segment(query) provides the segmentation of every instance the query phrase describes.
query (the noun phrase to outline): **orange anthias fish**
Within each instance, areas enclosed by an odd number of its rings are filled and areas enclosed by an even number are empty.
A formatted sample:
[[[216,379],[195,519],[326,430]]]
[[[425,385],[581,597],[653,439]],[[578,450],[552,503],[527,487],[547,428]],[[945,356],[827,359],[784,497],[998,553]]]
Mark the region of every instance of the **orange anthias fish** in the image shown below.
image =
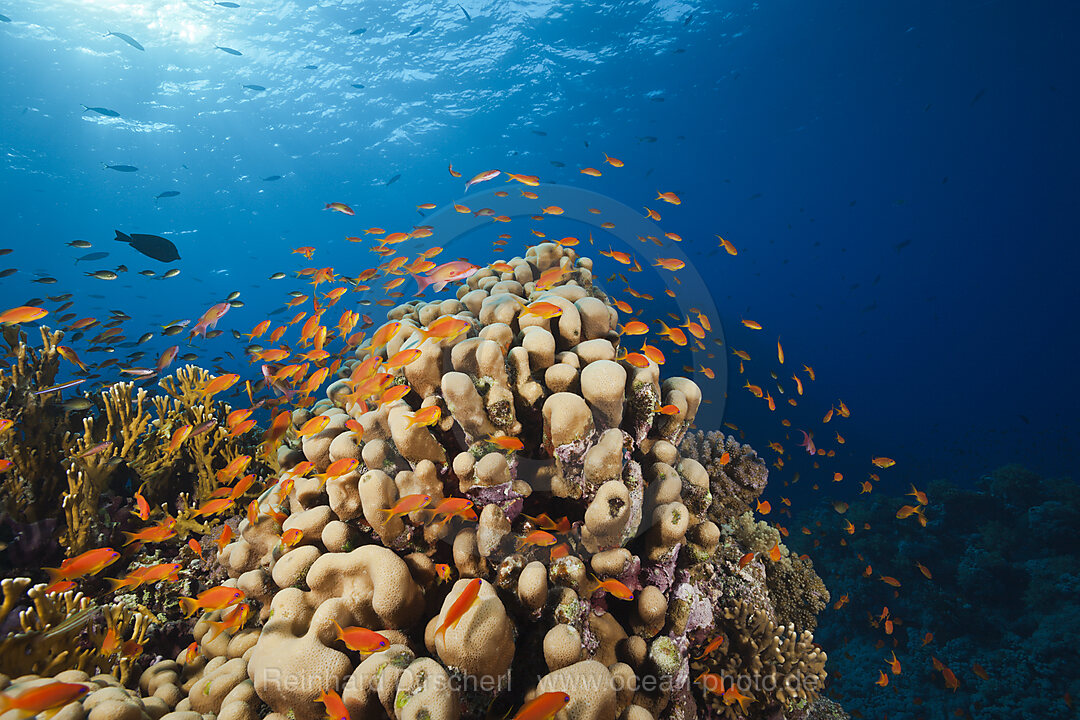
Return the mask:
[[[441,407],[434,405],[422,409],[414,413],[407,414],[408,422],[408,428],[418,425],[422,427],[426,427],[438,423],[441,417]]]
[[[377,632],[361,627],[354,627],[342,628],[335,619],[333,622],[338,631],[338,638],[351,650],[366,655],[379,651],[389,644],[387,638]]]
[[[305,422],[298,432],[299,437],[304,438],[320,433],[330,421],[330,416],[326,415],[319,415]]]
[[[602,590],[621,600],[628,601],[633,600],[633,593],[625,584],[616,579],[609,579],[601,581],[594,576],[595,583],[592,591],[593,593]]]
[[[443,500],[432,510],[433,518],[444,516],[440,524],[444,524],[454,517],[459,516],[467,519],[476,517],[473,508],[473,503],[470,499],[450,497]]]
[[[904,505],[897,511],[896,516],[897,519],[905,519],[914,514],[920,513],[921,508],[916,506],[908,505]]]
[[[359,465],[359,461],[355,458],[339,458],[328,466],[326,471],[320,475],[325,481],[349,474],[355,470]]]
[[[175,531],[176,519],[168,516],[159,523],[159,524],[135,533],[123,532],[122,533],[126,539],[125,546],[138,541],[149,543],[161,542],[175,536]]]
[[[131,512],[136,516],[145,521],[149,519],[150,511],[149,504],[139,491],[136,491],[134,498],[136,502],[137,509]]]
[[[303,537],[303,531],[299,528],[291,528],[282,534],[280,542],[283,548],[290,548],[296,545]]]
[[[554,545],[557,541],[556,537],[547,531],[541,530],[535,530],[519,540],[519,547],[523,547],[529,545],[540,547],[544,547]]]
[[[212,636],[207,638],[210,640],[224,632],[228,631],[231,635],[242,629],[251,613],[251,607],[246,602],[235,606],[218,621],[212,621],[207,624],[216,631]]]
[[[340,695],[333,688],[322,692],[317,700],[325,706],[329,720],[350,720],[350,715]]]
[[[563,691],[543,693],[524,705],[514,716],[512,720],[550,720],[570,702],[570,696]]]
[[[119,557],[119,553],[111,548],[101,548],[85,552],[78,556],[64,560],[59,568],[44,568],[49,574],[52,581],[76,579],[88,575],[96,574],[116,561]]]
[[[33,306],[18,306],[10,309],[0,314],[0,324],[14,324],[26,322],[31,322],[45,317],[49,312],[45,309]]]
[[[387,520],[414,512],[424,508],[431,502],[431,496],[424,494],[411,494],[403,497],[391,508],[381,511],[387,514]]]
[[[910,484],[912,492],[906,494],[915,497],[917,501],[920,505],[928,505],[928,498],[925,492],[919,490],[912,484]]]
[[[436,637],[445,635],[447,629],[455,627],[462,617],[476,603],[482,582],[481,578],[473,578],[468,583],[446,613],[442,622],[436,632]]]
[[[244,599],[245,593],[239,589],[225,586],[218,586],[202,592],[197,598],[180,597],[179,602],[186,618],[201,609],[206,611],[223,609],[239,602]]]
[[[88,686],[80,683],[67,683],[58,681],[32,687],[14,694],[7,692],[0,694],[0,713],[6,713],[10,711],[16,711],[27,716],[36,715],[50,709],[67,704],[81,697],[91,690]]]
[[[527,306],[522,305],[521,316],[534,316],[543,319],[550,319],[561,316],[563,311],[561,307],[550,302],[540,302],[535,302]]]
[[[524,449],[524,445],[522,441],[515,437],[490,435],[485,440],[505,450],[512,451],[520,451]]]
[[[166,452],[175,452],[180,446],[191,434],[193,430],[193,426],[187,423],[174,431],[166,448]]]
[[[724,639],[724,635],[719,635],[706,645],[701,654],[693,659],[700,659],[709,655],[722,645]]]
[[[398,351],[385,362],[384,367],[388,369],[394,369],[406,366],[420,356],[423,352],[418,348],[410,348]]]
[[[891,467],[896,464],[893,459],[886,457],[874,457],[871,461],[874,465],[880,468],[887,468]]]
[[[879,671],[879,679],[874,683],[877,685],[883,687],[887,686],[889,683],[889,679],[884,671]]]
[[[676,258],[658,258],[653,267],[659,267],[671,271],[676,271],[685,268],[685,262]]]
[[[216,542],[216,544],[219,553],[223,551],[224,547],[229,543],[233,536],[233,530],[231,526],[226,524],[219,537]]]
[[[470,327],[470,323],[466,320],[448,315],[440,318],[433,322],[429,326],[418,331],[424,338],[442,340],[455,338]]]
[[[890,666],[892,674],[897,675],[901,675],[901,665],[900,661],[896,658],[895,652],[892,653],[891,660],[885,660]]]

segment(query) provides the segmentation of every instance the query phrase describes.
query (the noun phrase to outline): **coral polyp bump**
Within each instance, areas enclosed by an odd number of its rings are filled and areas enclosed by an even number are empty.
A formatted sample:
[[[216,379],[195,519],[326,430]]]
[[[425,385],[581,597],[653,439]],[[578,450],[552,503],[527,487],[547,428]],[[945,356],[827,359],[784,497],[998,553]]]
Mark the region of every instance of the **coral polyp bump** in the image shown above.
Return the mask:
[[[136,550],[142,568],[184,552],[183,581],[119,591],[116,608],[68,598],[70,619],[52,610],[5,632],[12,648],[29,632],[92,643],[113,625],[140,643],[141,653],[73,653],[51,664],[30,658],[4,666],[7,674],[52,674],[93,687],[78,703],[96,720],[110,712],[175,720],[209,714],[228,720],[319,720],[340,704],[352,719],[445,720],[506,717],[546,693],[570,696],[556,716],[594,720],[841,716],[843,711],[818,699],[826,677],[826,653],[813,642],[814,618],[830,599],[809,558],[788,553],[776,528],[754,518],[750,507],[765,488],[769,471],[753,450],[717,433],[687,435],[704,397],[692,379],[662,376],[656,362],[630,363],[619,340],[620,311],[594,281],[592,261],[557,243],[542,243],[516,259],[472,272],[451,299],[406,302],[388,310],[385,329],[341,359],[321,400],[283,416],[279,429],[233,438],[225,421],[232,408],[199,395],[211,378],[190,367],[164,384],[165,395],[150,398],[128,385],[113,386],[99,401],[109,422],[87,421],[80,434],[63,435],[64,476],[47,476],[54,489],[66,486],[67,542],[81,550],[110,536],[93,509],[116,471],[160,505],[185,477],[190,495],[176,511],[174,535]],[[187,424],[197,429],[214,418],[220,423],[167,452],[172,433]],[[240,492],[230,470],[244,454],[256,479]],[[191,644],[177,603],[180,594],[196,613]],[[55,339],[45,333],[39,366],[53,364]],[[341,639],[354,627],[359,637],[376,639],[358,651]],[[56,630],[85,611],[85,634]],[[198,557],[180,543],[195,531],[203,535]],[[110,449],[80,460],[65,460],[106,440]],[[5,598],[5,610],[19,606],[18,583]],[[214,586],[236,589],[217,598],[198,594]],[[205,504],[221,498],[225,523]],[[16,481],[8,481],[8,503],[16,502]],[[543,302],[559,312],[529,312]],[[40,417],[55,429],[63,418]]]

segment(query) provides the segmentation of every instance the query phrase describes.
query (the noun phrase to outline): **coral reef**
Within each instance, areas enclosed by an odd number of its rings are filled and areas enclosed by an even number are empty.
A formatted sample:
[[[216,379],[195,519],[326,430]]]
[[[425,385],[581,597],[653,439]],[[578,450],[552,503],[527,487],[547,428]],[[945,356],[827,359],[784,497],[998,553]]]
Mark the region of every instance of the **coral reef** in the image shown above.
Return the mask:
[[[131,488],[140,488],[151,505],[174,500],[187,491],[192,498],[180,497],[177,504],[179,532],[208,529],[208,525],[195,519],[193,509],[210,499],[223,483],[217,473],[238,457],[252,450],[253,437],[231,436],[223,421],[231,409],[227,404],[204,397],[202,392],[212,377],[207,371],[190,365],[159,381],[163,394],[150,395],[143,387],[136,391],[132,383],[116,383],[96,396],[75,396],[83,402],[74,409],[64,402],[59,391],[43,392],[55,382],[63,333],[41,328],[42,346],[34,349],[16,327],[6,327],[3,334],[14,360],[7,370],[0,370],[0,419],[12,420],[13,427],[0,435],[0,455],[12,464],[3,474],[0,498],[14,521],[26,524],[57,516],[57,496],[64,521],[62,542],[71,556],[105,540],[114,521],[102,513],[102,498],[108,493],[129,497]],[[171,437],[183,427],[191,431],[175,450],[169,448]]]
[[[224,468],[260,455],[268,464],[253,466],[247,512],[214,535],[222,548],[184,570],[184,590],[197,598],[182,601],[194,616],[194,643],[181,650],[171,633],[139,638],[149,649],[160,637],[161,649],[139,676],[138,692],[121,696],[106,678],[81,678],[102,687],[74,704],[86,705],[106,689],[117,713],[180,720],[211,714],[226,720],[319,720],[336,691],[352,719],[439,720],[504,716],[543,692],[565,692],[571,700],[559,717],[603,719],[809,718],[825,678],[825,653],[813,643],[812,628],[829,596],[809,561],[787,552],[776,529],[753,517],[751,505],[765,487],[768,471],[752,449],[713,433],[688,435],[703,397],[691,379],[662,376],[653,359],[631,360],[618,332],[619,312],[593,282],[591,260],[555,243],[542,243],[516,259],[471,273],[452,299],[407,302],[389,309],[386,322],[319,377],[331,379],[323,399],[276,412],[261,449],[239,446],[219,424],[230,407],[201,400],[210,376],[190,366],[160,383],[164,396],[115,384],[96,401],[105,418],[82,417],[82,433],[65,436],[67,546],[83,547],[102,532],[89,509],[104,498],[121,467],[158,502],[188,491],[200,502],[231,497]],[[176,628],[176,597],[163,582],[147,599],[158,618]],[[176,531],[211,529],[182,495],[176,507]],[[165,447],[185,425],[195,429],[177,452]],[[90,672],[89,654],[63,667]],[[114,672],[133,681],[135,665],[122,663]],[[77,618],[86,600],[66,595]],[[724,675],[718,686],[702,675]],[[140,568],[153,562],[141,549]]]
[[[721,552],[767,551],[779,538],[762,543],[716,523],[734,520],[763,489],[768,472],[750,448],[726,441],[736,462],[714,470],[677,449],[695,415],[702,393],[689,379],[661,379],[655,362],[641,368],[618,359],[617,312],[592,285],[591,261],[548,242],[509,262],[510,270],[480,269],[448,300],[406,303],[388,311],[388,321],[341,366],[323,401],[293,413],[291,436],[320,415],[319,431],[279,446],[276,456],[290,482],[265,496],[258,521],[241,520],[238,536],[219,556],[236,586],[260,606],[264,626],[246,662],[257,693],[275,712],[302,720],[321,718],[320,693],[340,687],[349,711],[376,718],[380,708],[392,717],[478,717],[489,704],[509,707],[503,688],[565,689],[572,697],[573,717],[692,717],[707,694],[691,677],[687,654],[728,621],[745,648],[757,643],[777,657],[724,665],[736,672],[803,673],[815,690],[754,698],[750,717],[801,707],[820,690],[825,654],[809,646],[815,614],[829,597],[807,561],[756,561],[756,575],[724,560]],[[365,658],[340,645],[334,623],[375,629],[395,644]],[[476,600],[450,630],[436,632],[473,577],[481,579]],[[437,510],[449,499],[469,502],[474,519]],[[768,642],[738,626],[766,616]],[[762,602],[729,619],[728,603],[739,597]],[[558,281],[540,290],[536,279],[553,268],[562,269]],[[284,549],[281,535],[291,527],[303,530],[298,544]],[[440,409],[433,424],[409,422],[424,409]],[[459,578],[445,590],[437,579],[436,565]],[[336,463],[357,461],[343,474],[319,478]],[[421,495],[430,500],[401,514],[395,507]],[[454,692],[429,697],[427,687],[441,683]],[[671,403],[679,410],[671,416],[656,414],[658,406]],[[549,318],[524,311],[543,302]],[[289,514],[281,524],[268,516],[279,510]],[[293,478],[288,469],[303,463],[307,469]],[[372,675],[375,668],[395,668],[392,674]]]
[[[967,717],[1020,718],[1074,717],[1071,698],[1080,697],[1072,639],[1079,631],[1080,556],[1075,539],[1080,523],[1080,488],[1073,479],[1045,478],[1014,464],[962,485],[942,479],[918,484],[928,495],[927,526],[896,518],[897,509],[913,500],[909,495],[877,493],[846,511],[859,526],[867,522],[875,531],[847,535],[831,507],[807,514],[802,520],[815,529],[813,536],[792,536],[791,543],[813,552],[834,594],[851,600],[824,613],[816,635],[830,649],[830,696],[864,717]],[[889,688],[876,688],[873,684],[893,651],[903,661],[902,675],[890,676]],[[953,670],[959,684],[955,690],[948,688],[934,660]],[[902,585],[898,590],[878,580],[878,573],[893,574]],[[890,635],[879,618],[885,606],[895,627]],[[864,567],[873,564],[873,576],[864,578]],[[927,578],[915,564],[919,562],[932,574]]]

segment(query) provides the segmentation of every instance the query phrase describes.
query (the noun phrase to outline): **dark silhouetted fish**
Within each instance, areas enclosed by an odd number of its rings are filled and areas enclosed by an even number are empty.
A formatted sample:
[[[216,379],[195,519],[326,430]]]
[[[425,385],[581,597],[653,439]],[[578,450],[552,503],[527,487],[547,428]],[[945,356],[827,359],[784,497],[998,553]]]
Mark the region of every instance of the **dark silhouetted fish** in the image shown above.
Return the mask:
[[[418,33],[419,33],[422,28],[422,26],[416,26],[414,29],[409,32],[407,36],[410,37],[414,36]]]
[[[115,230],[117,240],[129,243],[135,249],[141,253],[162,262],[170,262],[181,259],[178,250],[172,242],[165,238],[153,235],[135,233],[130,235],[125,234],[118,230]]]
[[[367,31],[367,28],[357,28],[349,33],[350,36],[359,36],[363,34]]]
[[[969,107],[973,106],[985,95],[987,88],[979,89],[970,102]]]
[[[169,190],[170,191],[165,191],[154,197],[155,201],[162,198],[170,198],[178,196],[180,193],[179,191]]]
[[[253,84],[246,84],[242,86],[246,89],[249,89],[255,91],[261,92],[267,90],[264,86]]]
[[[304,68],[302,69],[309,70],[314,70],[318,68],[318,65],[309,65],[311,64],[304,66]]]
[[[467,19],[470,23],[472,19],[469,13],[459,4],[458,6],[462,11],[463,12],[466,19]]]
[[[531,132],[536,135],[541,136],[547,136],[547,132],[546,131],[538,130],[532,130]]]
[[[108,256],[110,254],[107,252],[95,252],[83,256],[75,260],[75,264],[81,261],[94,261],[102,259]]]
[[[82,249],[92,247],[92,245],[89,241],[81,240],[76,240],[66,243],[66,245]]]
[[[0,278],[4,278],[14,274],[18,271],[17,268],[8,268],[0,272]]]
[[[220,50],[231,55],[238,56],[242,56],[242,52],[239,51],[232,48],[221,46],[216,46],[215,44],[215,48]]]
[[[555,167],[565,167],[565,163],[560,161],[555,160],[551,160],[549,163]]]
[[[273,175],[262,178],[263,181],[268,181],[266,182],[279,180],[283,177],[279,175]]]
[[[237,3],[233,2],[227,1],[217,1],[212,4],[227,8],[231,8],[235,9],[241,6]]]
[[[113,110],[107,108],[101,107],[95,107],[87,106],[83,105],[85,111],[92,111],[98,114],[109,117],[120,117],[119,113]]]
[[[356,89],[364,89],[365,87],[363,84],[359,84],[355,83],[350,86]]]
[[[139,169],[137,167],[128,165],[109,165],[103,163],[105,169],[112,169],[119,172],[135,172]]]
[[[137,41],[129,35],[122,33],[109,31],[104,37],[114,36],[119,38],[136,49],[141,51],[145,51],[145,48]]]
[[[10,18],[5,15],[0,14],[0,22],[13,22]]]
[[[401,174],[396,174],[388,180],[385,184],[387,186],[391,185],[397,181],[401,178]]]

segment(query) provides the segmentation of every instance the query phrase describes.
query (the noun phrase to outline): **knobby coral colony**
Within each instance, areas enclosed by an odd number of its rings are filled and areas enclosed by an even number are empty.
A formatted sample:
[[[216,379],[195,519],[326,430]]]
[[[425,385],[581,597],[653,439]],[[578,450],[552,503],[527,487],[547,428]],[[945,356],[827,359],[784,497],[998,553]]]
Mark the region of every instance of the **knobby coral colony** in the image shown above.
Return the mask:
[[[322,401],[274,411],[268,431],[233,432],[248,416],[208,396],[209,374],[190,366],[161,382],[162,396],[121,383],[90,400],[99,415],[71,412],[33,391],[55,381],[59,335],[44,330],[38,351],[10,328],[5,332],[16,361],[1,377],[2,417],[15,421],[0,438],[3,456],[15,461],[4,477],[4,498],[10,514],[27,525],[47,518],[62,495],[63,540],[71,555],[115,541],[118,528],[131,529],[110,602],[97,568],[81,554],[53,573],[53,587],[23,579],[4,581],[2,662],[5,706],[28,709],[37,676],[87,684],[94,692],[71,701],[73,715],[142,717],[303,720],[331,717],[447,720],[504,717],[536,698],[526,716],[590,719],[840,717],[843,711],[821,698],[827,654],[812,641],[815,616],[830,598],[807,557],[789,554],[775,528],[755,519],[750,506],[766,485],[767,467],[752,449],[716,433],[687,435],[703,397],[698,385],[684,377],[661,378],[657,363],[620,347],[616,307],[593,281],[592,261],[559,244],[543,243],[507,263],[477,270],[450,299],[399,304],[366,344],[349,346]],[[101,510],[112,495],[133,496],[150,499],[129,513]],[[199,613],[187,647],[182,614]],[[297,403],[285,380],[272,376],[276,388]]]

